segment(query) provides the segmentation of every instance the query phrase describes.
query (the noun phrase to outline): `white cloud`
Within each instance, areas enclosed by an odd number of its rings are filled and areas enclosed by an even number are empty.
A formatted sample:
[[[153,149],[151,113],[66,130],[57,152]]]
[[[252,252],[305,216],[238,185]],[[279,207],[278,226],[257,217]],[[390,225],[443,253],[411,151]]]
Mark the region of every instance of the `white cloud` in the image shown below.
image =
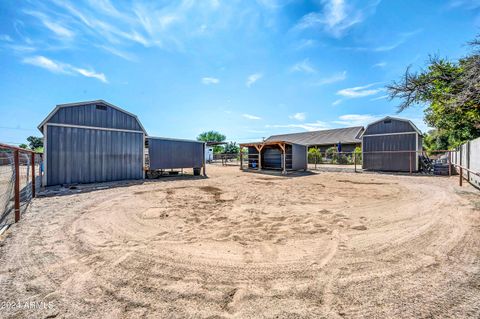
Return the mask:
[[[308,131],[312,131],[326,129],[330,128],[330,126],[328,123],[320,121],[316,121],[316,122],[300,124],[296,124],[272,125],[266,125],[267,128],[281,128],[298,129],[302,129]]]
[[[304,121],[306,118],[306,114],[302,112],[298,112],[300,113],[296,113],[290,116],[289,117],[289,118],[294,119],[300,121]]]
[[[322,12],[311,12],[303,16],[294,28],[299,30],[313,28],[321,28],[326,32],[336,37],[340,37],[349,29],[353,26],[360,23],[373,11],[380,1],[379,0],[373,1],[369,1],[365,7],[360,9],[343,0],[322,0],[323,8]]]
[[[249,75],[246,81],[246,86],[249,87],[250,87],[256,82],[263,77],[263,74],[259,73],[256,73]]]
[[[0,34],[0,41],[11,42],[13,41],[11,37],[9,35],[5,34]]]
[[[332,76],[320,79],[320,80],[313,83],[311,84],[317,86],[318,86],[330,84],[337,82],[339,82],[345,80],[347,76],[347,72],[345,71],[338,73],[332,75]]]
[[[221,81],[217,78],[211,77],[203,77],[201,80],[202,83],[206,85],[217,84]]]
[[[400,33],[398,36],[398,40],[396,42],[389,44],[378,46],[374,48],[373,49],[374,52],[385,52],[393,50],[400,46],[406,42],[412,37],[422,31],[422,29],[418,29],[413,31]]]
[[[66,27],[62,25],[57,21],[53,21],[50,17],[40,12],[28,10],[24,12],[29,15],[33,16],[39,19],[46,28],[53,32],[58,36],[66,38],[71,38],[75,36],[75,33]]]
[[[334,121],[333,122],[333,123],[347,126],[365,126],[383,117],[384,116],[365,114],[346,114],[338,117],[338,120]]]
[[[73,70],[86,77],[93,78],[97,79],[104,83],[108,83],[108,82],[105,75],[102,73],[98,73],[92,70],[88,70],[80,68],[72,67],[72,71]]]
[[[332,104],[332,106],[335,106],[341,104],[341,102],[344,100],[340,99],[335,100]]]
[[[295,50],[300,50],[316,46],[318,42],[316,40],[310,39],[303,39],[295,46],[294,47]]]
[[[383,68],[387,66],[387,63],[382,61],[382,62],[377,63],[372,66],[378,68]]]
[[[480,0],[450,0],[449,6],[450,8],[454,8],[463,7],[470,10],[476,9],[480,7]]]
[[[125,52],[110,46],[100,45],[99,47],[112,54],[122,58],[129,61],[133,62],[137,62],[138,60],[136,56],[127,52]]]
[[[338,91],[337,94],[347,98],[357,98],[369,96],[374,95],[384,90],[383,88],[375,88],[377,89],[372,88],[370,88],[378,83],[372,83],[367,85],[349,88],[343,89]]]
[[[291,67],[291,71],[294,72],[315,73],[317,72],[316,70],[311,64],[308,58],[302,61],[297,63]]]
[[[369,101],[376,101],[389,98],[389,95],[384,95],[379,97],[373,98]]]
[[[35,56],[33,57],[28,57],[24,59],[23,60],[24,63],[29,64],[46,69],[51,72],[56,73],[62,73],[67,74],[69,73],[67,65],[55,62],[43,56]]]
[[[97,11],[99,11],[111,16],[116,17],[122,17],[122,15],[114,6],[109,0],[88,0],[89,4]]]
[[[243,117],[248,119],[251,120],[259,120],[262,118],[254,115],[248,114],[244,113],[246,114],[242,114]]]
[[[86,77],[93,78],[100,80],[101,82],[108,83],[106,76],[102,73],[95,72],[94,70],[89,70],[82,68],[76,67],[69,64],[55,61],[52,60],[43,56],[34,56],[32,57],[28,57],[23,59],[23,63],[32,65],[43,68],[53,73],[59,74],[63,74],[72,75],[79,74]]]

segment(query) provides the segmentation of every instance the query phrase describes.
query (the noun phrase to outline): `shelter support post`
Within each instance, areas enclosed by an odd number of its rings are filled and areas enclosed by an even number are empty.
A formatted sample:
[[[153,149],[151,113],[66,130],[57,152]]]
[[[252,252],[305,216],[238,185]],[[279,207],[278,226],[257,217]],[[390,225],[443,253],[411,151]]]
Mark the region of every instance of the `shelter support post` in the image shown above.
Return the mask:
[[[286,168],[286,149],[285,144],[278,144],[279,146],[282,150],[282,174],[286,174],[287,173]]]
[[[258,170],[262,170],[262,157],[261,152],[263,148],[263,145],[260,147],[259,148],[256,144],[255,147],[257,149],[258,153]]]
[[[240,147],[240,170],[243,170],[243,147]]]
[[[207,177],[206,172],[206,162],[205,158],[206,152],[206,144],[204,144],[203,151],[203,157],[202,162],[203,168],[202,166],[203,170],[203,176]]]
[[[20,219],[20,184],[19,163],[19,150],[14,150],[14,163],[15,173],[14,194],[14,206],[15,218],[15,222],[18,222]]]

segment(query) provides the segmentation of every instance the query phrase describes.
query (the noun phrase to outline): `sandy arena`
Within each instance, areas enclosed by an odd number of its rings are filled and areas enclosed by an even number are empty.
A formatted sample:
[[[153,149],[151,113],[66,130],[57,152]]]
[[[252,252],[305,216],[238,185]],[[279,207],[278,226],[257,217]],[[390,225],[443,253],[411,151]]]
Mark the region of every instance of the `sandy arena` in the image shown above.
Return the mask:
[[[456,178],[445,178],[343,173],[323,173],[294,177],[285,177],[242,172],[236,167],[207,166],[208,178],[166,178],[137,185],[114,188],[79,194],[35,199],[23,220],[9,229],[6,239],[0,241],[0,317],[63,318],[258,318],[479,318],[480,311],[480,195],[470,186],[458,187]],[[45,302],[46,309],[27,309],[25,302]],[[11,302],[20,302],[20,307],[12,306]]]

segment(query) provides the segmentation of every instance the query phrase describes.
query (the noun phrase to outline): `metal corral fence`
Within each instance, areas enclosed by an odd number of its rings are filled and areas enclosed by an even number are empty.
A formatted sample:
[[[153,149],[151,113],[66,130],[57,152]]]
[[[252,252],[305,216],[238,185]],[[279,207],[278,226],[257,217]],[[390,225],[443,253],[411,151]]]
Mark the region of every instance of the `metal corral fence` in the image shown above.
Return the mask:
[[[461,177],[460,180],[465,179],[475,187],[480,188],[480,138],[478,138],[462,145],[455,150],[452,154],[452,162],[456,167],[458,172]]]
[[[208,161],[208,163],[213,164],[220,164],[223,166],[239,166],[240,164],[240,153],[218,153],[213,155],[213,159],[210,161]]]
[[[0,144],[0,230],[13,223],[18,222],[30,203],[31,199],[35,197],[36,189],[39,189],[41,185],[41,171],[42,161],[41,154],[9,145],[4,144]]]
[[[389,151],[353,152],[309,152],[308,157],[309,169],[315,169],[322,170],[326,168],[336,166],[355,171],[364,170],[394,172],[405,172],[411,174],[417,172],[428,174],[441,175],[452,175],[451,164],[451,151],[447,150],[434,151],[429,157],[425,151]]]

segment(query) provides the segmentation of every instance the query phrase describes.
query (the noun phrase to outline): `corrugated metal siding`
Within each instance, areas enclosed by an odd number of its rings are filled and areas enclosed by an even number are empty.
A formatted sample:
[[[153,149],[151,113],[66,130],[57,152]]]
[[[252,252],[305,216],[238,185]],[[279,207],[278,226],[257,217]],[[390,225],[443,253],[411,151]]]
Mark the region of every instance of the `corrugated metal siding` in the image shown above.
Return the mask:
[[[269,169],[282,169],[282,161],[283,153],[281,149],[277,146],[265,146],[262,150],[262,168]]]
[[[102,182],[143,178],[143,135],[139,133],[112,131],[93,129],[47,126],[47,185]]]
[[[109,128],[124,129],[129,130],[142,131],[142,129],[135,117],[103,104],[92,104],[73,106],[62,107],[51,117],[47,123],[57,123],[64,124],[88,126]],[[96,105],[102,105],[102,109],[97,109]]]
[[[369,125],[363,135],[382,134],[390,133],[411,132],[415,132],[415,128],[407,121],[402,121],[394,119],[387,119],[391,123],[386,123],[383,121]]]
[[[249,147],[248,148],[248,155],[256,155],[254,156],[248,156],[248,167],[251,168],[257,168],[258,166],[258,152],[256,148],[251,146]]]
[[[292,160],[293,158],[292,165],[292,169],[295,170],[299,170],[304,169],[306,168],[307,158],[307,150],[306,146],[296,144],[292,144]]]
[[[402,151],[416,151],[416,133],[411,134],[393,135],[367,136],[363,137],[363,169],[390,171],[410,171],[410,155],[412,162],[412,170],[415,170],[417,158],[418,155],[406,153],[378,153],[370,154],[369,152]]]
[[[157,169],[190,168],[199,168],[203,166],[203,152],[204,144],[197,142],[183,141],[163,139],[153,138],[148,138],[149,150],[150,169],[154,170]]]

